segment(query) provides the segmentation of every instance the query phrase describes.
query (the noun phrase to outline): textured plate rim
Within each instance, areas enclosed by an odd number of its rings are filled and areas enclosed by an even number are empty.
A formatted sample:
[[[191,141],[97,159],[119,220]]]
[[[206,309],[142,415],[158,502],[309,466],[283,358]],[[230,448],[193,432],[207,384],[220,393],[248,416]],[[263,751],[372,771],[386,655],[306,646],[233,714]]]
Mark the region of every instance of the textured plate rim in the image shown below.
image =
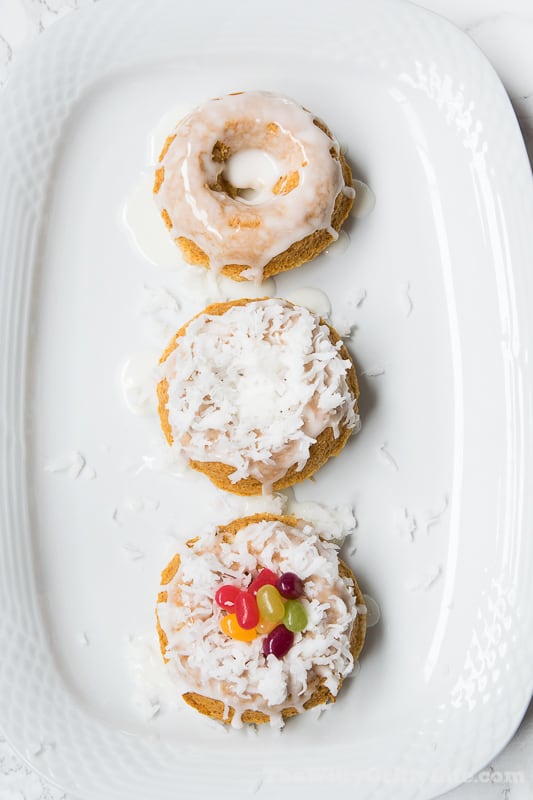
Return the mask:
[[[169,4],[162,0],[148,4],[140,0],[116,0],[78,12],[57,24],[22,60],[0,101],[4,122],[0,129],[1,159],[4,181],[0,197],[0,214],[9,232],[19,219],[19,247],[6,236],[0,250],[3,264],[9,261],[15,268],[4,268],[0,277],[3,297],[13,299],[3,319],[2,358],[4,379],[3,383],[2,454],[0,474],[8,490],[1,506],[2,527],[8,531],[22,528],[24,534],[18,542],[2,540],[4,570],[17,574],[24,564],[32,563],[30,535],[31,509],[24,487],[30,456],[24,430],[24,414],[16,401],[28,378],[23,372],[27,364],[33,272],[38,256],[39,234],[48,174],[52,168],[62,127],[78,97],[94,82],[130,66],[132,41],[142,41],[142,28],[150,16],[170,14]],[[368,4],[356,6],[384,28],[386,18],[390,36],[395,24],[401,27],[403,34],[416,42],[421,35],[438,48],[438,55],[464,54],[473,73],[483,75],[484,94],[481,103],[491,96],[491,102],[499,104],[503,118],[501,135],[513,144],[512,161],[508,166],[509,176],[518,177],[525,190],[524,211],[533,207],[533,195],[525,150],[513,112],[493,69],[466,36],[430,12],[391,0],[379,0],[370,12]],[[47,65],[50,74],[50,63],[59,77],[68,65],[76,71],[70,82],[60,82],[54,106],[59,112],[52,125],[37,117],[35,127],[46,124],[49,138],[37,165],[24,156],[29,149],[27,139],[14,142],[9,139],[10,121],[30,114],[17,95]],[[26,670],[38,659],[47,659],[47,649],[38,604],[34,595],[25,607],[18,607],[3,587],[0,640],[10,642],[11,654],[0,668],[1,708],[13,713],[5,690],[13,676],[13,654],[21,651]],[[500,730],[497,742],[488,743],[484,753],[476,753],[465,772],[464,779],[483,766],[504,745],[516,728],[530,698],[533,679],[530,670],[522,670],[521,699],[516,701],[512,716]],[[80,786],[75,768],[58,777],[35,761],[11,734],[7,723],[6,733],[27,763],[58,785],[76,793],[91,791],[91,786]],[[43,681],[47,696],[38,712],[42,717],[56,712],[54,697],[59,705],[66,703],[58,676],[47,672]],[[87,745],[105,747],[108,738],[93,719],[81,723],[79,749]],[[427,796],[453,787],[458,781],[444,781],[433,786],[407,787],[405,795],[398,791],[398,796]],[[133,762],[147,755],[146,743],[122,735],[121,744]],[[126,39],[121,48],[114,39],[105,39],[110,26],[120,18]],[[350,36],[349,30],[337,40],[322,45],[326,56],[333,58]],[[164,34],[159,58],[172,56],[172,41]],[[100,34],[97,69],[87,54]],[[309,19],[321,9],[316,1],[309,6]],[[154,56],[140,47],[139,63]],[[201,769],[201,763],[188,752],[192,768]],[[121,788],[109,788],[109,797],[120,797]],[[87,41],[76,53],[69,42]],[[532,619],[521,621],[526,630],[532,631]],[[339,0],[337,4],[339,13],[349,8]],[[216,4],[210,0],[208,4],[216,17]],[[190,53],[195,53],[194,40],[189,46]],[[531,236],[525,238],[532,253]],[[275,0],[281,11],[284,4]],[[10,350],[7,342],[16,343]],[[378,787],[386,792],[386,784]]]

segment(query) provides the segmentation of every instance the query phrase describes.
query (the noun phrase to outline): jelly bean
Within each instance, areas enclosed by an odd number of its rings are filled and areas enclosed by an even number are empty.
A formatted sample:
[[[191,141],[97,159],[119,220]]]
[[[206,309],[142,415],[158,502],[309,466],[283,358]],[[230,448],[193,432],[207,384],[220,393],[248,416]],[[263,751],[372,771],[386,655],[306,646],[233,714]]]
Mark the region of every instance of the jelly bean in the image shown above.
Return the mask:
[[[294,639],[294,634],[290,631],[283,624],[279,624],[263,641],[263,652],[265,656],[272,654],[278,659],[283,658],[293,645]]]
[[[236,615],[232,613],[223,616],[220,621],[220,628],[229,637],[239,641],[251,642],[257,635],[255,629],[245,630],[238,623]]]
[[[293,632],[303,631],[307,625],[308,620],[306,611],[303,605],[296,600],[287,600],[285,607],[285,614],[283,619],[283,623],[287,629]]]
[[[261,618],[266,621],[274,621],[279,623],[283,620],[285,613],[285,605],[279,591],[273,586],[268,584],[261,587],[258,591],[256,597]]]
[[[240,627],[247,630],[255,628],[259,621],[259,612],[256,597],[247,591],[240,591],[235,602],[235,612],[238,623]]]
[[[248,591],[255,595],[262,586],[267,584],[275,586],[279,577],[275,573],[267,568],[263,568],[259,573],[254,580],[253,580],[248,588]]]
[[[235,611],[235,601],[241,590],[236,586],[227,584],[220,587],[215,594],[215,602],[222,608],[229,611]]]
[[[287,572],[281,575],[278,580],[276,585],[278,590],[283,597],[291,599],[297,599],[303,594],[304,588],[304,583],[295,573]]]
[[[256,627],[257,634],[264,635],[268,634],[279,624],[279,620],[270,621],[260,618],[259,622]]]

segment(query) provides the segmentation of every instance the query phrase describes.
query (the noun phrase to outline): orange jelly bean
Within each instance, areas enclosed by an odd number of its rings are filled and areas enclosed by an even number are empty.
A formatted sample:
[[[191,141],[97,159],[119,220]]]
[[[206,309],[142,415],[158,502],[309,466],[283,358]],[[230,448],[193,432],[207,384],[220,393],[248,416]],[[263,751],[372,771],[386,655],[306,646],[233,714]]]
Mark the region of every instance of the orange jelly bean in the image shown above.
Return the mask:
[[[241,628],[237,621],[237,617],[233,612],[222,617],[220,621],[220,629],[228,636],[236,640],[248,642],[253,641],[257,635],[256,629],[245,629]]]
[[[279,625],[279,621],[266,620],[260,617],[260,620],[256,627],[256,630],[259,635],[269,634],[273,629]]]

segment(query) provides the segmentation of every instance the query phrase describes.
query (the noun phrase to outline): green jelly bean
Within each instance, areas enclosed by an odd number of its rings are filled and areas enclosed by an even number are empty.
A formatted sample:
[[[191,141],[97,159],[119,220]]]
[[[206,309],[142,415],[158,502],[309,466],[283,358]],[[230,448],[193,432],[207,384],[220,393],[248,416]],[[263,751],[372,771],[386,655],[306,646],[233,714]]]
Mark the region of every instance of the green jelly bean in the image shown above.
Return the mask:
[[[259,609],[261,619],[266,621],[275,622],[281,622],[285,614],[285,605],[281,596],[276,587],[270,584],[264,584],[258,591],[256,597],[257,605]]]
[[[306,627],[308,622],[306,610],[300,602],[296,600],[288,600],[285,604],[285,614],[283,619],[283,623],[287,629],[293,632],[303,631]]]

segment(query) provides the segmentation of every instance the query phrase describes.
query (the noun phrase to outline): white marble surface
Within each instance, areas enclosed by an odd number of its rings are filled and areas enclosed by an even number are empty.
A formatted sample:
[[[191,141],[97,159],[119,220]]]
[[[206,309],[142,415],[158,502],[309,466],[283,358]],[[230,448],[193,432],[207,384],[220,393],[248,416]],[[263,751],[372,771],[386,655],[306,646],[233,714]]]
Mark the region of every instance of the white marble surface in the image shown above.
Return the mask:
[[[424,0],[418,4],[446,17],[468,33],[489,59],[505,85],[519,120],[530,158],[533,164],[533,0]],[[502,753],[495,757],[491,764],[468,783],[447,794],[448,800],[533,800],[533,702],[517,733]],[[59,18],[98,0],[0,0],[0,87],[9,79],[9,72],[20,51],[31,46],[32,41]],[[0,800],[76,800],[52,787],[20,761],[0,733]]]

